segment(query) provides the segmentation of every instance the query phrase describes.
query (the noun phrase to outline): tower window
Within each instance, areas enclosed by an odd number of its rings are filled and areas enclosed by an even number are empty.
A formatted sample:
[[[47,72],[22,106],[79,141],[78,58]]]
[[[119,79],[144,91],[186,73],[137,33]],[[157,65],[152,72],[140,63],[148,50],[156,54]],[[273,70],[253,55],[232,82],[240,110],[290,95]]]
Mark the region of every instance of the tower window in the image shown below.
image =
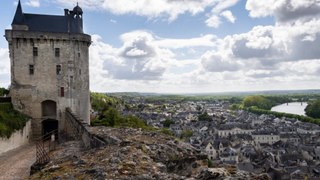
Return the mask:
[[[32,75],[34,74],[34,65],[29,65],[29,74]]]
[[[60,48],[55,48],[55,57],[60,57]]]
[[[33,56],[38,56],[38,48],[37,47],[33,47]]]
[[[79,59],[81,55],[80,54],[79,52],[78,55]]]
[[[56,74],[59,75],[61,74],[61,65],[56,65]]]
[[[63,97],[64,97],[64,87],[60,87],[60,96]]]

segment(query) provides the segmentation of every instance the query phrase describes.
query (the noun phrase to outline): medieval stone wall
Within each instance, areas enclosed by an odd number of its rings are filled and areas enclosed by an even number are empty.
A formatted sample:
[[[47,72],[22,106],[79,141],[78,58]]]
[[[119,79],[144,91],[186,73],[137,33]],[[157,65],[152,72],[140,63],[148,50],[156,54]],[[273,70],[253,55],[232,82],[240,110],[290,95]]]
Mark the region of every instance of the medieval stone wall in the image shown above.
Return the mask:
[[[31,121],[28,121],[23,129],[15,131],[15,132],[11,134],[10,138],[2,137],[0,137],[0,154],[16,148],[26,144],[29,142],[31,129]]]
[[[33,118],[32,123],[32,130],[36,138],[42,134],[41,123],[46,118],[59,120],[59,129],[63,129],[64,123],[64,110],[68,107],[82,119],[89,123],[90,92],[89,91],[89,48],[91,41],[91,36],[84,34],[61,33],[39,32],[34,32],[19,30],[6,30],[6,38],[9,44],[11,64],[11,82],[10,94],[14,108],[28,115]],[[49,117],[44,117],[42,110],[44,101],[56,102],[56,114]]]

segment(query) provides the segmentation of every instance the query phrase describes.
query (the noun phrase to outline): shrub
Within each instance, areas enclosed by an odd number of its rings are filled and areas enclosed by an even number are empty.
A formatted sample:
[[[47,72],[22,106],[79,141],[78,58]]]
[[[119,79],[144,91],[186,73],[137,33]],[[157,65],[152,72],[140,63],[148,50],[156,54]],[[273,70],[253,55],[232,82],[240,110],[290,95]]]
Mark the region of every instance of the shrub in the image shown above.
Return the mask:
[[[171,124],[175,124],[173,123],[175,122],[170,119],[166,119],[166,120],[162,122],[163,126],[167,128],[169,128]]]

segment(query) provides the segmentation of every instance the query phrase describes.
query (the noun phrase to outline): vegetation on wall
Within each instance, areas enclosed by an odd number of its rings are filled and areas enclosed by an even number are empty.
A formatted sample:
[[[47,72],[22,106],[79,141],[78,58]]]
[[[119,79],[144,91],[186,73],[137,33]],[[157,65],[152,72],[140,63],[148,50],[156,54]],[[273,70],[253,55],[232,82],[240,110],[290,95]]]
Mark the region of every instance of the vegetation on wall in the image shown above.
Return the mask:
[[[29,118],[26,116],[13,109],[13,107],[11,103],[0,103],[0,137],[5,137],[10,138],[11,135],[14,131],[22,129],[25,125]]]

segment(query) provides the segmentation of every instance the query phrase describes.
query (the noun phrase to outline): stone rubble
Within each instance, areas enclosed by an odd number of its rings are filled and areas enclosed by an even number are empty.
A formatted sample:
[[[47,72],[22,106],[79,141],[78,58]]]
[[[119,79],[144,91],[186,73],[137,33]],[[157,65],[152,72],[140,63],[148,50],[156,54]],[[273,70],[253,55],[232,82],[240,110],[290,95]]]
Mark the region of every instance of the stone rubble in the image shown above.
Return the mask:
[[[96,149],[84,150],[79,147],[79,143],[75,142],[70,142],[60,145],[57,151],[52,153],[52,161],[46,165],[39,171],[31,175],[30,179],[124,179],[129,180],[174,179],[198,179],[202,180],[213,179],[249,179],[247,178],[265,179],[252,174],[242,172],[238,172],[234,166],[208,168],[207,157],[199,152],[189,144],[183,142],[178,140],[173,137],[156,132],[143,131],[138,129],[98,127],[93,127],[89,130],[95,133],[98,137],[104,140],[109,145]]]

